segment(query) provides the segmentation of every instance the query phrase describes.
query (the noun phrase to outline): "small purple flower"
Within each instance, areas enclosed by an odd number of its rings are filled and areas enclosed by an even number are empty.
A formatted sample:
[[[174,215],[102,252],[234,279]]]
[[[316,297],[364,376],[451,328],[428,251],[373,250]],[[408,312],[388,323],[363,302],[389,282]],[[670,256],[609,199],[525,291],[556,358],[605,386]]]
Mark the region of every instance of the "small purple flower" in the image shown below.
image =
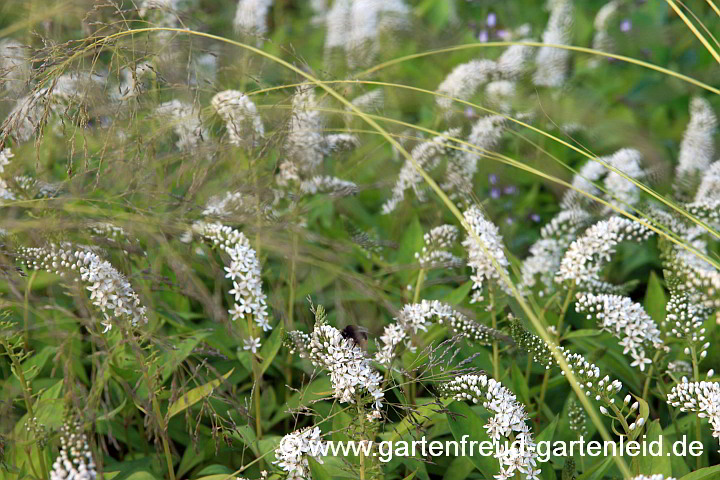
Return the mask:
[[[494,28],[496,25],[496,14],[491,12],[492,13],[489,13],[487,17],[486,24],[489,28]]]
[[[514,185],[511,185],[504,187],[503,192],[504,194],[509,195],[516,193],[517,189]]]
[[[511,36],[510,32],[508,30],[504,29],[498,29],[495,34],[498,38],[502,40],[506,41],[510,40]]]
[[[475,118],[476,114],[474,109],[472,107],[468,106],[466,106],[464,110],[464,116],[465,114],[466,118],[471,119]]]
[[[541,221],[541,216],[536,213],[532,213],[530,216],[530,218],[533,222],[538,223]]]
[[[514,221],[515,220],[511,217],[508,217],[506,218],[506,222],[508,225],[512,225]]]
[[[489,174],[488,179],[489,183],[492,185],[496,184],[497,182],[497,178],[496,174],[492,173],[493,174]]]
[[[627,33],[628,32],[632,29],[632,24],[631,20],[626,18],[622,20],[620,24],[620,28],[621,32]]]
[[[501,192],[499,188],[494,187],[494,188],[491,189],[490,194],[491,198],[496,199],[500,198],[501,194]]]
[[[478,35],[478,41],[482,43],[488,42],[489,38],[489,36],[488,31],[483,29],[483,30],[480,31]]]

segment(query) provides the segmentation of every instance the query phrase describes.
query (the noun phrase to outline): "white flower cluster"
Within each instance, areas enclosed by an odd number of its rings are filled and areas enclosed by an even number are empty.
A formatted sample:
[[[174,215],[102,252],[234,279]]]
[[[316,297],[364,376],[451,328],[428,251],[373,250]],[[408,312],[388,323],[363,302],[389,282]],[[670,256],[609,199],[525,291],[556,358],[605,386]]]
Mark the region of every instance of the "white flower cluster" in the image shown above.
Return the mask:
[[[194,149],[208,137],[208,133],[203,126],[199,115],[190,104],[174,99],[158,106],[156,110],[157,115],[170,119],[172,123],[173,129],[178,138],[176,145],[181,151],[189,151]]]
[[[97,72],[70,72],[62,75],[56,78],[54,82],[50,85],[51,89],[51,94],[54,100],[62,102],[69,102],[73,100],[79,100],[81,96],[86,96],[91,87],[101,85],[106,79],[105,75]]]
[[[133,66],[132,69],[125,67],[120,70],[120,81],[110,94],[111,98],[117,101],[124,101],[137,96],[145,92],[149,88],[150,78],[154,71],[154,67],[149,63],[145,62],[141,62]]]
[[[459,151],[449,157],[444,181],[440,185],[443,190],[449,194],[450,198],[459,200],[464,205],[469,205],[474,186],[473,179],[477,171],[477,164],[481,157],[486,156],[496,148],[502,137],[507,120],[502,116],[491,115],[482,117],[473,125],[466,141],[475,147],[472,152]]]
[[[640,181],[646,178],[647,174],[641,165],[642,159],[641,153],[635,149],[623,148],[610,155],[588,161],[573,178],[572,184],[574,188],[566,192],[562,200],[563,208],[585,208],[590,205],[591,200],[580,192],[580,191],[600,197],[612,204],[622,208],[634,207],[640,199],[641,191],[635,184],[616,172],[605,167],[604,163],[618,170],[631,178]],[[594,183],[603,180],[604,193]],[[608,206],[602,212],[610,213]]]
[[[677,290],[686,293],[691,301],[707,308],[720,308],[720,272],[712,265],[703,259],[679,246],[672,246],[671,251],[664,255],[665,266],[680,281],[676,286]],[[683,238],[699,251],[708,254],[708,244],[705,238],[707,232],[703,227],[697,226],[688,228],[683,234]]]
[[[321,456],[324,450],[325,442],[322,441],[321,430],[317,427],[307,427],[285,435],[281,440],[275,451],[276,464],[287,473],[287,480],[303,480],[311,478],[309,464],[307,458],[312,457],[319,463],[323,463]]]
[[[487,220],[479,207],[474,205],[464,212],[464,217],[474,234],[468,234],[462,244],[468,250],[468,265],[474,270],[471,279],[473,283],[473,291],[471,299],[471,303],[483,300],[482,294],[483,282],[488,281],[495,281],[502,290],[509,293],[509,289],[494,266],[493,261],[508,274],[507,270],[509,263],[504,253],[503,240],[497,227],[491,222]]]
[[[671,292],[670,298],[666,304],[666,318],[661,326],[667,337],[671,338],[684,339],[687,343],[686,354],[690,353],[688,348],[695,348],[700,360],[704,359],[707,355],[707,351],[710,345],[706,340],[706,330],[702,325],[709,315],[709,310],[692,302],[688,295],[680,292]]]
[[[105,328],[103,334],[112,328],[110,313],[116,318],[128,317],[134,327],[141,323],[149,323],[146,314],[146,307],[142,306],[139,298],[125,276],[118,271],[107,261],[94,252],[50,244],[48,247],[28,248],[22,247],[18,250],[22,260],[28,269],[42,270],[64,276],[68,273],[78,275],[76,279],[89,284],[86,288],[90,293],[91,302],[100,309],[104,316],[102,324]]]
[[[668,363],[667,368],[667,373],[672,374],[692,374],[693,370],[692,364],[690,362],[683,360],[675,360],[677,361],[672,361]]]
[[[62,187],[62,183],[49,183],[26,175],[14,176],[13,179],[19,192],[20,191],[28,198],[50,198],[58,195]],[[1,192],[0,194],[0,198],[3,198]]]
[[[4,173],[4,167],[10,164],[10,159],[14,157],[14,154],[12,153],[10,148],[4,148],[0,153],[0,174]],[[12,191],[8,189],[8,185],[4,179],[0,177],[0,199],[11,200],[15,198],[15,197]]]
[[[538,292],[540,296],[549,295],[554,289],[554,278],[560,266],[564,254],[568,247],[576,238],[578,234],[590,221],[590,216],[586,211],[578,209],[561,210],[548,224],[541,229],[541,238],[530,247],[529,251],[530,255],[525,260],[521,268],[522,276],[522,289],[526,291],[536,286],[539,281],[544,288]]]
[[[60,435],[61,448],[58,456],[54,462],[50,474],[50,480],[95,480],[97,474],[95,465],[89,445],[85,434],[81,432],[77,426],[72,426],[65,424],[61,429],[61,437]]]
[[[71,101],[82,101],[82,97],[86,96],[88,90],[94,86],[99,85],[104,76],[94,73],[68,73],[55,78],[47,87],[35,87],[32,92],[17,101],[14,108],[8,115],[2,125],[2,135],[12,136],[19,144],[27,141],[35,134],[41,131],[50,115],[54,113],[65,113],[67,103]]]
[[[634,477],[633,477],[629,480],[677,480],[673,477],[667,477],[667,478],[662,474],[654,474],[650,475],[638,475]]]
[[[324,323],[317,323],[310,337],[309,347],[305,351],[302,345],[298,349],[301,357],[307,356],[314,365],[328,370],[335,397],[343,403],[356,403],[356,397],[365,389],[372,397],[374,409],[381,409],[384,396],[381,386],[383,376],[372,368],[370,359],[362,348],[351,339],[345,338],[339,330]],[[295,336],[297,341],[305,336]]]
[[[288,137],[286,141],[286,147],[289,157],[302,169],[309,169],[313,170],[320,165],[326,153],[325,139],[323,134],[324,122],[322,114],[319,110],[321,106],[318,102],[312,89],[299,87],[292,99],[292,114],[288,127]]]
[[[688,382],[687,378],[683,377],[683,382],[673,387],[667,397],[668,404],[674,407],[679,407],[681,411],[697,413],[698,417],[703,418],[708,418],[713,432],[713,437],[720,438],[720,383],[703,381],[697,382]]]
[[[230,256],[230,263],[225,267],[226,275],[233,283],[233,288],[228,293],[234,296],[235,303],[229,311],[232,320],[242,319],[249,314],[258,326],[265,331],[271,330],[267,309],[266,296],[262,289],[262,269],[256,253],[243,233],[230,227],[217,223],[208,223],[198,222],[193,226],[201,235]]]
[[[254,354],[257,353],[261,346],[261,339],[258,337],[252,337],[252,336],[246,339],[243,339],[243,350],[250,351]]]
[[[568,412],[569,428],[576,433],[580,438],[588,435],[588,432],[586,424],[586,417],[585,410],[574,398],[569,401]]]
[[[633,359],[631,366],[637,366],[643,372],[646,366],[652,364],[650,349],[668,349],[663,344],[660,331],[655,323],[640,304],[632,302],[630,298],[617,295],[584,293],[578,294],[575,306],[576,312],[588,312],[587,319],[596,318],[601,330],[609,332],[620,340],[619,344],[623,347],[623,354],[629,354]]]
[[[592,48],[596,50],[607,52],[611,52],[615,46],[609,32],[610,24],[617,14],[620,4],[619,0],[612,0],[603,5],[597,13],[593,23],[595,30],[592,42]],[[599,57],[591,59],[591,66],[598,66],[603,59]]]
[[[477,344],[484,345],[491,343],[492,339],[499,332],[471,320],[461,313],[456,311],[449,305],[436,300],[431,301],[423,300],[419,303],[405,305],[394,322],[385,327],[383,334],[380,338],[382,345],[377,353],[375,358],[378,363],[389,365],[397,354],[397,347],[402,343],[413,352],[415,350],[410,340],[420,331],[426,331],[430,324],[434,321],[441,325],[447,326],[455,335],[460,335]]]
[[[222,195],[214,195],[206,202],[205,207],[202,213],[203,216],[226,217],[242,208],[247,208],[244,195],[240,192],[233,192],[229,191]]]
[[[511,113],[512,107],[512,101],[516,93],[516,82],[508,80],[496,80],[488,83],[485,89],[485,96],[489,105],[493,108],[505,114]]]
[[[336,187],[345,190],[350,186],[350,182],[341,185],[342,180],[320,175],[318,171],[322,164],[325,156],[335,151],[351,149],[358,145],[358,139],[354,135],[346,134],[323,134],[324,119],[320,110],[321,106],[311,88],[300,86],[293,97],[292,104],[292,113],[288,127],[288,134],[285,144],[285,150],[288,158],[280,163],[279,170],[276,180],[278,185],[286,190],[293,184],[297,184],[302,192],[322,191],[326,188]],[[306,182],[303,191],[302,182]]]
[[[211,100],[211,105],[226,124],[230,144],[239,147],[251,147],[256,145],[259,139],[264,137],[264,126],[262,120],[258,114],[255,104],[243,93],[236,90],[227,90],[217,93]]]
[[[616,250],[616,246],[623,241],[629,241],[642,242],[651,236],[652,232],[642,225],[625,218],[614,216],[607,220],[603,220],[595,224],[586,230],[581,237],[571,243],[561,262],[559,270],[555,278],[557,283],[568,281],[574,282],[580,287],[588,291],[599,292],[614,292],[618,288],[600,279],[600,275],[605,263],[609,261]]]
[[[351,68],[368,65],[374,60],[381,50],[380,38],[383,32],[396,32],[409,27],[409,19],[410,9],[403,0],[335,0],[325,19],[327,30],[325,44],[326,55],[331,55],[335,49],[343,49],[348,64]]]
[[[419,187],[424,179],[414,164],[415,163],[426,172],[435,168],[448,152],[448,140],[444,137],[455,137],[460,133],[460,129],[452,129],[441,135],[420,143],[415,146],[410,153],[414,162],[409,159],[406,160],[402,167],[392,191],[391,198],[385,202],[382,208],[382,214],[388,214],[393,212],[399,203],[404,199],[406,190],[412,188],[419,200],[424,202],[425,198],[425,192]]]
[[[716,229],[720,229],[720,195],[716,197],[707,194],[705,199],[696,201],[685,205],[686,210],[692,215],[708,223]],[[717,163],[720,167],[720,162],[716,162]],[[720,194],[720,190],[716,193]],[[701,229],[700,233],[704,233]],[[691,231],[690,233],[695,233]]]
[[[263,36],[268,32],[267,23],[267,16],[269,11],[273,4],[273,0],[239,0],[237,6],[236,13],[233,22],[234,31],[252,35]],[[259,44],[263,43],[259,39]]]
[[[37,132],[41,129],[44,123],[46,111],[51,109],[50,102],[50,94],[48,88],[43,88],[19,99],[13,109],[8,115],[2,125],[2,131],[3,135],[12,136],[17,142],[22,143],[26,142]]]
[[[587,396],[591,396],[608,406],[615,403],[614,395],[622,389],[622,383],[607,376],[600,378],[600,370],[596,365],[589,362],[580,354],[572,353],[563,346],[550,345],[540,338],[524,329],[518,322],[511,322],[511,330],[513,338],[520,347],[532,354],[535,361],[543,365],[547,368],[558,365],[552,351],[557,351],[565,358],[570,370],[576,377],[580,386],[585,392]],[[560,374],[565,375],[564,369]]]
[[[442,95],[465,101],[469,100],[475,93],[479,87],[489,82],[490,80],[497,71],[497,64],[493,60],[485,59],[480,59],[461,64],[455,67],[445,78],[438,87],[436,92]],[[449,98],[437,97],[436,101],[439,106],[444,109],[450,109],[454,101]]]
[[[518,402],[515,395],[499,382],[484,375],[469,374],[456,377],[454,380],[441,385],[439,389],[442,395],[461,401],[468,401],[482,405],[495,414],[484,426],[490,438],[495,443],[495,456],[500,462],[500,474],[494,477],[498,480],[506,480],[512,478],[518,472],[526,476],[527,480],[537,480],[540,471],[537,467],[537,461],[536,444],[529,426],[526,422],[529,418],[522,403]],[[506,448],[500,444],[501,438],[509,439],[514,434],[516,442]]]
[[[534,84],[539,86],[558,87],[564,84],[568,74],[569,50],[548,46],[540,48],[536,57],[537,68],[533,77]],[[549,19],[542,37],[542,43],[551,45],[569,45],[571,41],[571,33],[574,12],[572,0],[548,0],[550,11]]]
[[[628,208],[636,205],[640,199],[641,190],[635,184],[618,173],[614,171],[609,171],[605,179],[604,184],[607,191],[607,199],[610,203],[622,208]],[[624,148],[615,152],[613,155],[606,159],[607,163],[626,175],[638,181],[641,181],[646,178],[646,171],[641,167],[642,156],[640,152],[634,149]]]
[[[508,102],[515,92],[515,79],[524,71],[526,64],[532,53],[532,48],[522,45],[513,45],[506,49],[496,61],[485,59],[476,59],[456,66],[445,78],[438,87],[436,92],[446,97],[436,97],[436,102],[438,106],[449,113],[454,100],[469,101],[481,87],[485,84],[485,95],[494,101],[495,105],[504,111],[509,110]]]
[[[117,241],[120,240],[126,240],[128,236],[126,232],[123,228],[110,223],[104,222],[97,222],[89,226],[91,230],[95,235],[106,237],[108,239]]]
[[[711,164],[714,151],[713,138],[717,125],[717,118],[708,101],[699,97],[691,99],[690,108],[690,120],[687,126],[681,143],[676,174],[680,180],[687,176],[692,176],[705,172]]]
[[[534,362],[543,365],[547,371],[556,364],[549,346],[544,340],[526,330],[517,319],[510,317],[510,323],[511,335],[518,346],[532,356]],[[553,335],[558,335],[556,329],[550,330]]]
[[[353,182],[329,176],[316,175],[306,180],[302,180],[300,184],[300,189],[302,193],[309,194],[328,193],[337,197],[353,195],[358,192],[358,186]]]
[[[557,347],[563,355],[571,371],[576,377],[580,386],[585,392],[586,396],[593,396],[595,400],[609,405],[615,403],[615,396],[623,387],[622,383],[616,379],[612,379],[607,375],[600,379],[600,369],[596,365],[589,362],[581,355],[576,353],[571,353],[563,347]],[[565,372],[560,372],[564,376]]]
[[[365,112],[381,110],[384,104],[385,99],[384,90],[378,88],[359,95],[354,98],[351,103],[354,106]],[[350,111],[350,107],[346,107],[346,110]]]
[[[698,187],[694,198],[695,202],[712,201],[720,201],[720,161],[715,161],[704,172],[699,186]]]
[[[430,231],[424,234],[424,245],[421,252],[415,252],[415,257],[423,268],[431,268],[439,266],[455,266],[463,264],[463,260],[454,255],[449,251],[457,241],[459,232],[457,227],[447,224],[430,229]]]

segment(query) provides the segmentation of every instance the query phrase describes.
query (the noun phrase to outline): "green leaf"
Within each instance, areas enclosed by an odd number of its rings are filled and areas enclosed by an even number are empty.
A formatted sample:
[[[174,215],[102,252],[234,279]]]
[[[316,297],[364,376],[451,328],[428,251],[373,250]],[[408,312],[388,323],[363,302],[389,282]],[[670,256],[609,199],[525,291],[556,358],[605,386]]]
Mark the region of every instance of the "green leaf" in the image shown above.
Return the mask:
[[[192,389],[182,396],[168,408],[168,418],[172,418],[176,414],[181,412],[190,407],[204,398],[210,395],[215,388],[231,375],[234,370],[234,368],[221,377],[198,387]]]
[[[719,478],[720,474],[720,465],[714,465],[716,466],[707,467],[697,470],[686,475],[680,478],[679,480],[715,480]]]
[[[310,469],[311,475],[312,480],[332,480],[332,478],[324,467],[312,457],[308,457],[308,461]]]
[[[453,305],[458,305],[467,298],[474,282],[470,280],[460,286],[456,288],[447,294],[443,299],[444,302]]]
[[[530,405],[530,396],[528,384],[526,381],[523,373],[520,369],[517,364],[513,362],[512,369],[512,377],[513,381],[514,391],[519,398],[521,402],[526,405]]]
[[[230,474],[234,471],[226,466],[218,464],[212,464],[207,466],[206,466],[196,473],[199,475],[226,475]]]
[[[405,230],[400,242],[395,262],[400,265],[406,265],[415,264],[415,253],[420,251],[424,244],[422,227],[416,215]],[[413,286],[418,273],[417,270],[411,269],[406,269],[397,274],[400,280],[404,283],[412,282]]]
[[[332,426],[333,431],[332,436],[332,440],[337,443],[338,442],[342,442],[350,440],[350,439],[347,433],[348,426],[349,426],[353,418],[345,411],[337,411],[339,412],[333,413]]]
[[[491,442],[483,426],[485,422],[473,412],[467,404],[460,402],[454,402],[448,405],[448,410],[453,414],[447,413],[448,423],[452,433],[456,441],[461,442],[463,437],[468,436],[465,441]],[[492,456],[482,455],[473,451],[474,455],[470,456],[470,460],[474,463],[475,467],[484,475],[489,478],[499,473],[499,462]]]
[[[638,401],[639,405],[639,412],[637,416],[634,421],[635,423],[641,418],[643,418],[645,423],[649,416],[649,407],[646,401],[640,397],[633,394],[631,395]],[[637,428],[630,432],[630,439],[634,440],[639,437],[643,430],[643,428]]]
[[[145,471],[140,471],[142,472],[136,472],[131,474],[130,476],[126,477],[126,480],[159,480],[154,475],[149,472]]]
[[[468,477],[475,469],[474,463],[467,456],[461,456],[453,459],[443,475],[443,480],[462,480]]]
[[[276,327],[273,331],[269,338],[263,344],[260,351],[260,356],[263,360],[260,366],[260,375],[264,374],[275,358],[282,344],[284,332],[284,328],[280,327]]]
[[[662,429],[658,420],[656,419],[647,426],[646,438],[643,441],[647,444],[649,449],[653,442],[662,441],[662,451],[657,455],[651,455],[649,451],[647,456],[640,455],[633,458],[631,468],[637,474],[649,475],[656,474],[663,474],[666,478],[672,476],[672,469],[670,456],[668,455],[670,450],[669,443],[662,435]]]
[[[567,339],[575,338],[590,337],[599,335],[603,332],[597,329],[580,329],[569,332],[564,338]]]
[[[556,415],[551,423],[546,426],[543,430],[536,438],[536,442],[538,443],[542,441],[548,442],[552,442],[559,420],[559,416]],[[548,480],[555,480],[556,476],[551,462],[550,461],[539,464],[544,478]]]
[[[125,398],[120,405],[111,411],[97,418],[95,421],[100,421],[107,420],[111,419],[116,415],[123,409],[127,402],[127,398]]]
[[[651,271],[649,278],[644,301],[644,307],[649,316],[658,323],[664,321],[666,313],[666,308],[667,298],[663,287],[659,278],[654,271]]]
[[[599,460],[591,467],[577,478],[577,480],[598,480],[603,478],[605,473],[611,466],[613,462],[613,458],[614,457],[610,456],[603,459]]]
[[[169,378],[171,374],[191,353],[196,346],[204,339],[213,332],[207,331],[194,331],[191,337],[185,339],[180,342],[176,342],[173,349],[163,353],[159,365],[162,365],[162,378],[164,383]]]
[[[151,465],[153,461],[153,457],[145,457],[135,460],[126,460],[121,462],[105,465],[104,477],[108,480],[127,480],[131,478],[139,479],[136,475],[140,475],[140,479],[142,479],[142,475],[150,475]],[[144,477],[149,480],[158,480],[151,476],[152,477]]]
[[[425,398],[417,398],[417,404],[421,406],[414,409],[413,419],[406,418],[394,425],[389,427],[385,433],[381,434],[381,438],[394,442],[400,440],[409,432],[414,431],[417,427],[418,420],[423,426],[428,426],[439,418],[444,416],[438,410],[438,405],[429,402],[432,400]],[[443,405],[451,402],[450,400],[442,400]]]

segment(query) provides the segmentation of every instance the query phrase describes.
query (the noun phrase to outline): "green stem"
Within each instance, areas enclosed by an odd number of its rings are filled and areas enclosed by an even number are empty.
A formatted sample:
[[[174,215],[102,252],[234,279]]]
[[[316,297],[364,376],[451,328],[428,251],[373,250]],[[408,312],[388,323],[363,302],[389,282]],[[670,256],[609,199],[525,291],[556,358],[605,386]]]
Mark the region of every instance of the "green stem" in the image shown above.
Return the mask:
[[[642,398],[646,399],[649,392],[649,388],[651,379],[654,372],[654,365],[658,360],[660,356],[661,352],[657,351],[653,358],[653,361],[648,371],[647,377],[644,384]]]
[[[699,363],[697,357],[697,351],[694,345],[691,350],[694,382],[700,382],[699,369]],[[695,424],[695,428],[696,438],[698,442],[702,443],[702,437],[701,422],[700,417],[696,414]],[[698,456],[696,459],[696,468],[699,469],[702,467],[702,456]]]
[[[575,284],[573,283],[569,288],[561,309],[556,328],[557,328],[557,335],[560,336],[564,325],[564,319],[572,299],[575,289]],[[544,374],[540,393],[538,399],[538,406],[542,405],[545,397],[550,375],[550,370],[546,370]]]
[[[253,374],[255,386],[253,390],[253,394],[255,406],[256,434],[258,441],[262,438],[261,410],[260,395],[260,383],[261,375],[259,369],[260,366],[258,361],[254,354],[252,356],[252,364]]]
[[[499,350],[498,341],[495,338],[492,343],[492,354],[493,372],[493,376],[496,380],[500,380]],[[494,295],[491,287],[489,290],[490,303],[491,311],[491,322],[493,330],[497,331],[497,318],[495,308]]]
[[[420,292],[423,286],[424,281],[426,272],[424,268],[421,268],[419,271],[416,283],[415,288],[413,299],[413,303],[418,303],[420,298]]]
[[[162,413],[149,375],[147,369],[143,368],[141,372],[146,383],[151,400],[152,411],[157,423],[160,433],[161,440],[170,480],[175,480],[175,475],[171,451],[170,452],[169,439],[167,429],[167,423]],[[146,364],[145,360],[137,349],[131,346],[131,349],[135,355],[136,359],[141,366]],[[123,328],[122,332],[125,339],[130,341],[131,337],[130,332]]]
[[[363,453],[361,449],[360,453],[360,457],[359,462],[360,460],[360,465],[359,476],[360,480],[365,480],[365,458]]]
[[[422,288],[424,281],[426,272],[424,268],[421,268],[418,273],[413,298],[413,303],[418,303],[420,299],[420,292]],[[414,379],[411,377],[407,377],[407,388],[406,392],[410,405],[415,405],[416,391],[416,385]],[[413,337],[413,342],[415,339]]]
[[[13,366],[14,373],[20,382],[22,388],[24,401],[29,420],[35,418],[30,391],[30,386],[25,378],[22,366],[8,343],[4,339],[0,339],[0,344],[4,347]],[[38,455],[43,478],[49,478],[48,470],[46,464],[44,451],[38,445]]]
[[[298,246],[298,237],[297,233],[293,231],[292,236],[292,246],[290,272],[288,302],[288,312],[286,328],[288,332],[294,330],[294,315],[296,280],[296,258]],[[289,351],[286,360],[285,376],[288,388],[285,389],[285,399],[287,404],[291,396],[292,376],[292,364],[293,356]],[[286,427],[288,427],[290,419],[286,418]]]
[[[626,435],[629,435],[630,431],[630,429],[625,418],[617,407],[614,403],[611,403],[610,405],[613,412],[618,420],[622,424],[624,431]]]
[[[260,397],[259,393],[261,376],[259,369],[259,363],[255,354],[250,351],[252,365],[253,391],[253,398],[255,406],[256,437],[259,441],[262,437],[261,412]],[[248,321],[248,332],[251,338],[254,338],[254,329],[252,316],[248,315],[247,317]]]
[[[27,284],[24,299],[24,348],[25,352],[30,352],[29,339],[29,296],[32,286],[37,275],[38,270],[34,270]]]

